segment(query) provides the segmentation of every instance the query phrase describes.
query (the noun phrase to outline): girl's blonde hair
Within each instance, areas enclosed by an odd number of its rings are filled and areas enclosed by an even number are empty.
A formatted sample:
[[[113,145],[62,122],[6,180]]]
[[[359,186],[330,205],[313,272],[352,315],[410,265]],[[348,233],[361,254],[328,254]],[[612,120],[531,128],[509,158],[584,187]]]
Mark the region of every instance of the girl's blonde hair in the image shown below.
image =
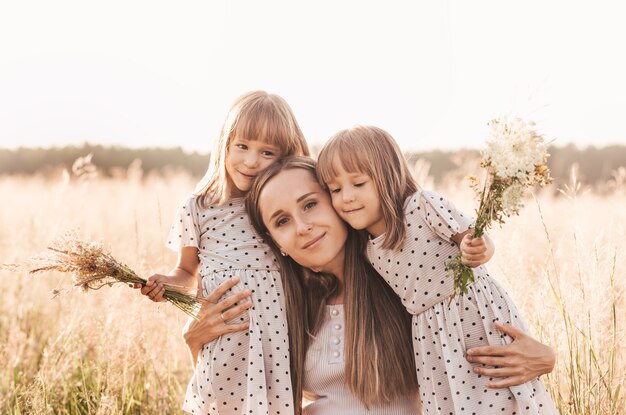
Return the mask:
[[[221,204],[229,199],[233,185],[227,174],[225,162],[230,143],[235,137],[256,141],[257,140],[277,146],[280,150],[279,158],[293,155],[308,156],[309,150],[303,134],[290,107],[282,97],[262,91],[253,91],[240,96],[232,105],[223,123],[220,134],[214,145],[209,166],[205,175],[196,188],[195,194],[199,196],[199,204],[205,207],[209,204]]]
[[[367,406],[377,403],[386,403],[418,393],[411,335],[411,317],[406,311],[399,298],[365,259],[365,240],[360,233],[350,230],[345,246],[344,278],[345,342],[345,373],[346,383],[353,393]],[[313,179],[317,181],[315,160],[304,157],[291,157],[278,161],[270,166],[257,177],[246,198],[246,208],[252,224],[272,250],[278,262],[284,291],[289,333],[291,372],[296,415],[301,414],[302,380],[305,372],[305,361],[308,347],[323,324],[326,302],[339,289],[339,282],[334,275],[313,272],[295,262],[291,257],[281,255],[280,249],[272,239],[263,221],[259,205],[259,199],[266,184],[282,171],[297,169],[308,171]]]
[[[323,147],[318,157],[317,172],[319,180],[325,184],[333,181],[337,174],[335,167],[338,161],[346,172],[352,173],[356,172],[366,174],[373,180],[380,202],[385,223],[385,236],[382,247],[386,249],[398,249],[404,241],[406,233],[404,219],[404,204],[406,199],[419,190],[419,186],[412,175],[405,159],[399,147],[391,135],[384,130],[373,126],[358,126],[343,130],[334,135]]]

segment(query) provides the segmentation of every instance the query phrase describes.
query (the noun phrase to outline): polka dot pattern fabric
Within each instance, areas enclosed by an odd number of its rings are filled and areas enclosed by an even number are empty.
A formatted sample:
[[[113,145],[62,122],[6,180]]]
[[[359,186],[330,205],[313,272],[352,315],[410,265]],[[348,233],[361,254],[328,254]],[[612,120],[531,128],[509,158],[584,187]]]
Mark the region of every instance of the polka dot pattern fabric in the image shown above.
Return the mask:
[[[275,260],[270,250],[252,228],[245,210],[243,198],[232,199],[223,205],[212,205],[205,209],[198,207],[195,196],[188,199],[181,207],[170,231],[167,245],[177,251],[182,247],[190,246],[198,249],[203,295],[207,296],[220,284],[233,276],[240,276],[240,283],[225,294],[224,298],[247,289],[251,290],[253,306],[246,315],[226,322],[231,324],[250,321],[249,331],[225,335],[203,346],[199,354],[195,370],[186,392],[183,410],[192,414],[265,414],[280,415],[293,413],[293,402],[289,364],[288,335],[282,284]]]
[[[475,282],[469,286],[468,293],[448,302],[453,292],[453,281],[446,273],[445,263],[459,252],[459,247],[450,239],[453,235],[464,232],[474,224],[472,218],[463,215],[449,202],[434,192],[421,191],[409,198],[405,206],[407,238],[399,251],[381,249],[384,234],[368,242],[367,255],[372,264],[399,296],[407,309],[413,315],[413,341],[417,374],[424,414],[558,414],[544,384],[538,378],[521,385],[503,389],[489,389],[484,386],[490,379],[473,373],[473,366],[465,358],[466,350],[475,346],[509,344],[513,339],[496,331],[493,323],[497,321],[515,326],[527,332],[526,326],[513,302],[505,291],[489,274],[485,266],[474,268]]]

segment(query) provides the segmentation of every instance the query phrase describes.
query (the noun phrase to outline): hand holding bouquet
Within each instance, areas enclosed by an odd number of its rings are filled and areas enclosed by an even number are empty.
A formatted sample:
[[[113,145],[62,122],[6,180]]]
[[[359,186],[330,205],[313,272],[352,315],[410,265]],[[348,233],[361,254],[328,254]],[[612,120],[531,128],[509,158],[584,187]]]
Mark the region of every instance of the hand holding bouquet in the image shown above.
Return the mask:
[[[116,283],[124,283],[132,286],[137,283],[145,286],[146,280],[140,277],[126,265],[118,261],[99,244],[80,241],[72,235],[68,234],[54,242],[48,249],[47,253],[31,260],[35,267],[28,273],[32,274],[47,271],[56,271],[72,273],[75,286],[81,287],[86,291],[90,289],[95,290],[99,289],[106,285],[110,286]],[[191,294],[183,287],[164,284],[165,288],[163,297],[190,316],[196,318],[198,312],[204,299]]]
[[[535,132],[533,123],[527,123],[518,118],[511,120],[504,118],[493,119],[489,124],[491,128],[491,137],[487,142],[487,148],[483,153],[481,166],[487,170],[487,176],[482,187],[477,177],[469,177],[471,188],[476,191],[479,201],[475,226],[471,236],[475,238],[483,235],[486,229],[490,227],[494,221],[503,224],[505,216],[517,215],[522,205],[521,199],[525,188],[535,185],[543,186],[552,182],[546,163],[548,157],[547,146],[542,136]],[[454,279],[454,289],[453,298],[459,293],[467,293],[467,285],[475,279],[471,268],[463,264],[460,252],[456,257],[446,263],[447,270]]]

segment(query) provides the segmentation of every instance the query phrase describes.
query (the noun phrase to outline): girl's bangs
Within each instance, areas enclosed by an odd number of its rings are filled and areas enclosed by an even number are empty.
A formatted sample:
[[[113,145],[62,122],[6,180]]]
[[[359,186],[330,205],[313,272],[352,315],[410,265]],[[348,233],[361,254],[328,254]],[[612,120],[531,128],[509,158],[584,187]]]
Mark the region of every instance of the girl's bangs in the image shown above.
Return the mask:
[[[272,114],[241,114],[235,124],[232,138],[237,137],[252,141],[259,141],[279,147],[283,151],[291,147],[294,140],[290,138],[291,128],[282,120]]]
[[[371,162],[368,152],[364,150],[363,143],[358,143],[359,140],[352,140],[349,138],[346,140],[335,140],[326,146],[318,161],[318,165],[317,169],[319,178],[324,184],[331,182],[338,175],[336,162],[338,161],[343,169],[349,173],[364,173],[371,176],[372,174]]]

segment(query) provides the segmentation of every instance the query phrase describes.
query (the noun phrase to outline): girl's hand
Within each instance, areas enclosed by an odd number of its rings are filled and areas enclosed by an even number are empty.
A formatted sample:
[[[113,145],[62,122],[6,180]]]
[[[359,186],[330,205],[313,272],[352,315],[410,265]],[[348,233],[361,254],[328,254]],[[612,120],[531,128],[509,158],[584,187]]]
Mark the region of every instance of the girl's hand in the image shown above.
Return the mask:
[[[467,351],[467,360],[472,363],[480,363],[491,366],[499,366],[499,368],[475,367],[474,372],[484,376],[502,378],[502,380],[490,382],[485,385],[490,388],[503,388],[522,384],[552,371],[556,361],[554,352],[552,348],[537,341],[520,330],[510,325],[505,325],[495,322],[496,328],[514,338],[512,344],[497,346],[485,346],[473,348]]]
[[[151,301],[157,302],[161,302],[166,300],[163,296],[165,289],[163,283],[167,281],[168,277],[164,275],[160,274],[154,274],[148,278],[146,284],[144,285],[137,283],[134,284],[134,288],[140,289],[142,295],[149,297]]]
[[[462,263],[465,265],[473,268],[482,265],[490,259],[488,245],[484,237],[472,238],[469,232],[463,236],[460,245],[460,249],[462,256]]]
[[[190,318],[183,330],[183,336],[190,350],[194,364],[197,359],[197,354],[204,344],[211,342],[224,334],[247,330],[249,326],[249,322],[234,324],[227,324],[227,321],[231,320],[241,315],[249,309],[252,305],[250,298],[251,294],[251,290],[244,290],[220,301],[219,300],[228,290],[239,283],[239,277],[233,277],[223,283],[205,299],[198,315],[198,320]],[[245,299],[241,304],[235,306],[235,304]]]

